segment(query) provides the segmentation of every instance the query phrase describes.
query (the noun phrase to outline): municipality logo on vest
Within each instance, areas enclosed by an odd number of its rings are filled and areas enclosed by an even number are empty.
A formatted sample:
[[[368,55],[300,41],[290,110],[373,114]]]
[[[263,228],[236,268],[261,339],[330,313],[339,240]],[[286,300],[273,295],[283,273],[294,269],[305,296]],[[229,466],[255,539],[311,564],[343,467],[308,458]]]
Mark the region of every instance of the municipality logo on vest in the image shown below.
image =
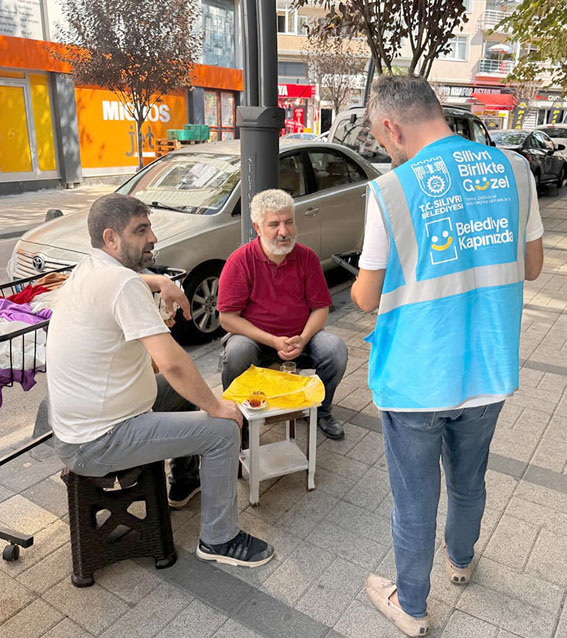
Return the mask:
[[[458,259],[457,249],[452,235],[453,229],[451,219],[447,217],[426,223],[426,233],[431,242],[430,258],[433,265],[453,261]]]
[[[449,189],[451,184],[451,180],[449,172],[445,163],[441,156],[436,156],[424,161],[418,162],[412,165],[412,169],[417,179],[422,192],[430,197],[440,197],[446,194]]]

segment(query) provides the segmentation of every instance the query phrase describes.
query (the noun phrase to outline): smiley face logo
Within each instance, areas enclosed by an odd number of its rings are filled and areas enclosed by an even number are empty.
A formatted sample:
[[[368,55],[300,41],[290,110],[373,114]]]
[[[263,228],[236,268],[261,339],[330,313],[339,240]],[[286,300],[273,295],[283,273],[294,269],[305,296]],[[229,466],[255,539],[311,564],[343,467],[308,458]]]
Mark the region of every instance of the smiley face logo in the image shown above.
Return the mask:
[[[475,182],[475,189],[479,191],[483,191],[490,187],[490,183],[488,179],[489,178],[483,177],[482,180],[476,179]]]
[[[429,259],[432,265],[442,264],[448,262],[454,261],[458,259],[458,255],[455,242],[452,235],[453,231],[451,219],[447,217],[425,223],[426,236],[428,240],[426,245],[429,255]]]
[[[431,247],[433,250],[440,251],[444,251],[448,249],[452,244],[453,239],[452,238],[447,230],[442,231],[442,237],[444,240],[444,244],[439,244],[439,238],[436,234],[431,237],[432,242]]]

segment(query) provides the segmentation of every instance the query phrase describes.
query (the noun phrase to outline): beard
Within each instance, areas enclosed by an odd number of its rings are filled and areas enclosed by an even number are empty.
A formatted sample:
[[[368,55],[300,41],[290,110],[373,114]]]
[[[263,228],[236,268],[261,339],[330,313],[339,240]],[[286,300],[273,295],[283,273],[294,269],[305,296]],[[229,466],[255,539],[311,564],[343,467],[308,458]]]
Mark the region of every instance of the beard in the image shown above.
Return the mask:
[[[264,240],[266,247],[271,254],[280,256],[289,254],[293,249],[295,245],[296,241],[296,237],[292,237],[294,238],[289,238],[289,244],[282,244],[280,240],[276,239],[272,241]]]
[[[152,264],[155,256],[146,254],[146,251],[153,251],[154,247],[154,243],[147,244],[142,252],[127,245],[128,244],[122,243],[121,250],[120,261],[125,267],[133,270],[136,272],[140,272]]]
[[[400,149],[396,148],[394,149],[390,149],[391,163],[391,168],[394,169],[406,162],[409,159],[406,153]]]

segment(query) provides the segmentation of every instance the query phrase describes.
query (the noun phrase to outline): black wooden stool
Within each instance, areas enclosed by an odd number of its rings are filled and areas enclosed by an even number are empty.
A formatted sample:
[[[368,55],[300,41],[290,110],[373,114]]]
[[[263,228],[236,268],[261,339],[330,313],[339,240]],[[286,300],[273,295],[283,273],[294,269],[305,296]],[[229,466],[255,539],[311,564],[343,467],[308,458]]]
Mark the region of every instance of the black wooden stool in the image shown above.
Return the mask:
[[[94,584],[93,571],[120,560],[151,556],[155,559],[156,568],[161,569],[173,565],[177,558],[174,546],[167,497],[164,462],[160,461],[97,478],[81,476],[66,469],[62,471],[62,478],[67,485],[73,567],[72,582],[76,587],[88,587]]]

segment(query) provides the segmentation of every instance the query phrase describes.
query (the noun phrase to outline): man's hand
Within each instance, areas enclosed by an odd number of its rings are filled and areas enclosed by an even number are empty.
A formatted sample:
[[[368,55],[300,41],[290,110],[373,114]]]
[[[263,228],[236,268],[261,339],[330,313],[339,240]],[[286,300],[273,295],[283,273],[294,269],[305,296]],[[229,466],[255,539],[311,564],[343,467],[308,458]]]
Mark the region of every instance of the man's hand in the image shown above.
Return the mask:
[[[187,320],[191,319],[190,304],[183,290],[167,277],[163,277],[163,282],[160,281],[160,286],[159,290],[161,298],[171,318],[175,315],[175,308],[174,304],[177,304],[183,310],[183,315]]]
[[[303,336],[299,335],[286,339],[286,350],[282,351],[278,351],[278,356],[283,359],[287,361],[292,360],[298,357],[302,353],[307,341]]]
[[[233,401],[224,400],[219,398],[217,406],[207,412],[211,417],[229,419],[236,421],[240,429],[242,428],[243,420],[242,414],[238,409]]]
[[[287,342],[289,338],[285,336],[278,337],[277,335],[272,337],[271,347],[278,352],[278,356],[282,352],[287,352],[289,348],[288,347]]]

